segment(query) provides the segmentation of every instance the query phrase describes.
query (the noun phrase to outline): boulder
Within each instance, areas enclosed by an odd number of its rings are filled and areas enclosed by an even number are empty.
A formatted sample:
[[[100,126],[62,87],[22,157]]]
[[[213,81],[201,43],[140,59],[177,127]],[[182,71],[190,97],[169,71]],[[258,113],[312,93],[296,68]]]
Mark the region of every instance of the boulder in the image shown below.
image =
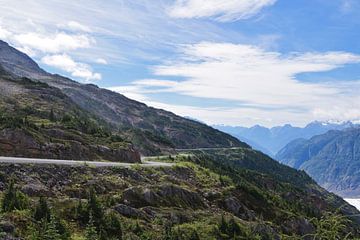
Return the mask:
[[[148,219],[148,218],[142,211],[131,207],[123,204],[119,204],[115,206],[114,209],[116,211],[120,214],[126,217],[135,218]]]
[[[169,185],[162,185],[157,187],[133,187],[126,189],[123,193],[123,198],[124,202],[130,205],[138,208],[148,206],[156,206],[179,207],[187,207],[197,209],[205,207],[206,205],[201,197],[198,193],[194,192],[181,188],[177,186]]]
[[[244,205],[234,197],[229,197],[222,202],[223,208],[227,211],[233,214],[242,219],[251,221],[256,219],[256,215],[255,212],[250,210]]]
[[[50,197],[54,195],[54,193],[49,190],[46,186],[41,183],[33,182],[34,183],[29,183],[23,186],[21,189],[22,192],[32,197],[38,197],[42,196],[46,197]]]
[[[314,233],[315,229],[313,225],[307,219],[303,218],[291,218],[293,219],[289,219],[283,222],[282,227],[284,232],[290,234],[295,233],[302,236]]]

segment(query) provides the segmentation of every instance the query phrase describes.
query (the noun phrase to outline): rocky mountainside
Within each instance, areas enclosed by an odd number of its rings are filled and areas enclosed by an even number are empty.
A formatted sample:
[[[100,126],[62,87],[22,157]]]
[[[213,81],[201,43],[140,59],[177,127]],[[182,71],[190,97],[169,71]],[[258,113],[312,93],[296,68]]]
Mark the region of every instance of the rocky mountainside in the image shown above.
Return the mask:
[[[126,162],[140,162],[140,156],[131,143],[126,141],[119,135],[111,131],[105,123],[94,116],[78,107],[73,101],[59,90],[44,83],[33,81],[27,78],[19,78],[9,75],[0,67],[0,156],[27,157],[57,159],[98,160],[123,161]]]
[[[144,104],[129,99],[119,94],[90,85],[81,84],[60,76],[44,72],[27,56],[0,42],[0,155],[59,158],[139,162],[140,156],[135,147],[145,154],[162,154],[172,152],[177,148],[222,147],[239,147],[219,150],[188,150],[185,154],[160,158],[155,160],[173,162],[173,166],[157,168],[147,167],[137,164],[127,168],[94,168],[85,166],[20,165],[0,164],[0,189],[2,193],[0,221],[0,236],[10,239],[152,239],[158,240],[171,239],[193,240],[202,239],[302,239],[320,237],[327,240],[328,232],[340,240],[348,234],[352,237],[360,237],[359,212],[340,198],[318,186],[306,173],[283,165],[234,138],[199,122],[179,117],[169,112],[148,107]]]
[[[158,154],[162,152],[173,152],[174,148],[222,147],[243,146],[248,146],[234,137],[212,128],[204,124],[178,116],[170,112],[149,107],[142,103],[131,100],[120,94],[104,89],[99,88],[91,84],[81,84],[58,75],[53,75],[48,73],[43,70],[32,60],[26,55],[13,48],[6,43],[0,41],[0,63],[6,71],[15,76],[20,77],[26,77],[35,81],[40,81],[58,89],[80,107],[84,110],[105,121],[114,129],[119,130],[124,138],[133,143],[144,154]]]
[[[352,237],[360,236],[359,227],[360,219],[356,216],[359,212],[338,197],[325,191],[304,173],[280,164],[259,152],[247,148],[226,150],[196,151],[161,160],[174,162],[175,166],[167,168],[144,168],[139,165],[132,168],[92,168],[84,166],[38,166],[0,165],[0,187],[8,193],[13,179],[16,183],[15,189],[25,202],[15,211],[6,209],[1,217],[0,228],[5,234],[27,239],[28,236],[39,235],[48,230],[41,220],[40,208],[44,212],[48,211],[59,222],[57,232],[62,234],[62,239],[78,239],[89,234],[89,212],[93,213],[93,235],[99,234],[102,239],[150,239],[154,240],[173,239],[191,240],[196,239],[222,240],[239,239],[313,239],[317,232],[328,231],[339,239],[348,234]],[[326,223],[344,224],[338,231]]]
[[[303,169],[321,185],[327,189],[343,196],[352,197],[360,195],[360,128],[354,128],[341,131],[330,131],[322,135],[316,136],[308,140],[302,139],[295,140],[287,145],[278,153],[276,157],[280,162],[299,169]]]
[[[340,123],[320,122],[316,121],[309,124],[303,128],[297,127],[287,124],[283,126],[279,126],[271,128],[267,128],[262,126],[257,125],[249,128],[241,127],[235,127],[219,125],[213,126],[220,130],[228,133],[249,144],[254,148],[263,152],[273,157],[275,156],[277,152],[281,149],[287,144],[292,141],[299,138],[308,139],[316,135],[323,134],[330,130],[342,130],[342,129],[354,127],[355,125],[350,122]]]

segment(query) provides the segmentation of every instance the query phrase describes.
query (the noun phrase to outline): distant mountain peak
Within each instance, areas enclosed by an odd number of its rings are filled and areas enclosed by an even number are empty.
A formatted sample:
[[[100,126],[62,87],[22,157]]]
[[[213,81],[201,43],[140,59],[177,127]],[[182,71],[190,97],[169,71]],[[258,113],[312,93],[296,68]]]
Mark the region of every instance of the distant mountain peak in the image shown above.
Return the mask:
[[[266,153],[273,156],[281,149],[287,144],[293,140],[300,138],[308,139],[316,135],[322,134],[330,130],[340,130],[348,128],[353,128],[354,124],[350,121],[341,122],[337,121],[330,120],[325,122],[321,121],[315,121],[311,122],[302,128],[293,126],[290,124],[285,124],[281,126],[276,126],[271,128],[267,128],[260,125],[255,125],[249,128],[244,127],[214,126],[215,127],[236,137],[244,141],[249,143],[252,147],[258,150],[262,151],[266,150]]]

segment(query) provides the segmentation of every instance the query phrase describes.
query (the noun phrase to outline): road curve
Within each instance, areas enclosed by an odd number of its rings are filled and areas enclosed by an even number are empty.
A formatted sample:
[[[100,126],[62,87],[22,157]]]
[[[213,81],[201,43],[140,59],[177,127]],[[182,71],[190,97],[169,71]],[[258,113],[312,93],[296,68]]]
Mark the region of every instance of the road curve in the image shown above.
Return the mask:
[[[174,149],[179,152],[194,151],[205,151],[209,150],[207,151],[214,150],[234,150],[243,148],[241,147],[226,147],[222,148],[221,147],[217,148],[201,148],[185,149]]]
[[[87,165],[85,166],[100,167],[128,167],[128,168],[133,166],[152,167],[170,167],[174,165],[173,163],[160,162],[150,161],[146,161],[146,157],[145,159],[144,157],[141,164],[133,163],[108,162],[88,161],[65,160],[49,159],[26,158],[8,157],[0,157],[0,163],[19,164],[34,164],[63,165],[78,166],[82,166]]]

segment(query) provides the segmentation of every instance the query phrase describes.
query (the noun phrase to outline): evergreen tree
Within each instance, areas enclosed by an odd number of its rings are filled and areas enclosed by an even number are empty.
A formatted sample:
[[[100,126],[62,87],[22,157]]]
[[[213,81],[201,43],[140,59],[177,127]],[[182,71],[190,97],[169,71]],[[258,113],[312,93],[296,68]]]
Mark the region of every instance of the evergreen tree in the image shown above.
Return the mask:
[[[122,240],[122,229],[119,217],[115,214],[111,212],[110,214],[106,215],[105,220],[105,227],[104,225],[105,234],[106,234],[108,238],[119,240]]]
[[[46,228],[44,235],[44,240],[58,240],[62,239],[60,234],[57,228],[57,222],[54,216],[52,215],[51,214],[50,220],[46,225],[45,230]],[[45,217],[44,220],[45,222]]]
[[[86,208],[82,202],[80,198],[76,207],[75,212],[76,218],[81,224],[85,225],[87,224],[89,215]]]
[[[34,218],[36,221],[40,221],[43,219],[44,219],[49,222],[51,218],[51,212],[46,199],[44,197],[40,197],[40,198],[36,207],[35,208],[34,214]]]
[[[219,225],[219,229],[220,233],[225,234],[227,234],[228,226],[228,225],[223,215],[221,218],[221,221]]]
[[[92,213],[93,220],[96,227],[99,232],[101,228],[104,224],[104,215],[102,207],[97,198],[95,190],[92,188],[91,187],[88,202],[88,212],[89,214]]]
[[[55,122],[56,120],[55,113],[54,115],[54,111],[52,108],[50,111],[49,117],[50,121]]]
[[[227,231],[228,235],[232,237],[239,236],[240,236],[242,232],[240,227],[236,222],[234,218],[231,218],[227,225],[228,225],[228,229]]]
[[[22,210],[27,208],[28,204],[28,198],[21,192],[16,189],[15,185],[13,180],[11,180],[4,194],[3,200],[2,203],[2,211],[5,212],[10,212],[14,210]]]
[[[164,231],[164,235],[163,240],[173,240],[172,233],[172,227],[170,223],[168,221],[166,224],[165,222]]]
[[[190,235],[189,240],[200,240],[200,238],[196,230],[193,230]]]
[[[94,224],[94,221],[92,213],[90,211],[88,226],[87,224],[85,235],[85,239],[88,240],[99,240],[99,238],[97,230]]]

